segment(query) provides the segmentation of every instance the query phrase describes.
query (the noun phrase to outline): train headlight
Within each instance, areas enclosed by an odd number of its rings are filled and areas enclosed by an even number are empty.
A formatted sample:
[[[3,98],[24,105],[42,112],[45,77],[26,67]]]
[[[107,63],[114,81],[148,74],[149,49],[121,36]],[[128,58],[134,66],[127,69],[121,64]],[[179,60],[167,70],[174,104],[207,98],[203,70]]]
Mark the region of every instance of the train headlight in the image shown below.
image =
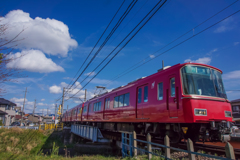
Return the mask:
[[[225,117],[232,117],[231,112],[232,111],[225,111]]]
[[[195,115],[200,116],[207,116],[207,110],[205,109],[196,109],[194,110],[195,114]]]

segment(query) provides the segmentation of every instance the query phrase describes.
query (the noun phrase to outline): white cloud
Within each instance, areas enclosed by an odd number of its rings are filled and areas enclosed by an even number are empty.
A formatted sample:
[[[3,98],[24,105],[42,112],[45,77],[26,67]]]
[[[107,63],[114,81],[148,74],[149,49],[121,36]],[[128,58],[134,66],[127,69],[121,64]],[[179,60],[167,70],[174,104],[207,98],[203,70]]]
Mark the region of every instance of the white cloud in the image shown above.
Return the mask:
[[[47,54],[56,55],[67,56],[68,52],[71,48],[75,48],[79,44],[77,44],[76,40],[72,39],[69,33],[69,29],[67,25],[60,21],[53,19],[47,18],[45,19],[38,17],[34,19],[31,18],[29,13],[27,13],[21,10],[13,10],[8,13],[5,17],[0,17],[0,24],[9,24],[9,32],[6,33],[5,37],[14,37],[24,29],[24,31],[19,35],[18,39],[22,39],[15,48],[24,49],[37,49],[42,51]]]
[[[235,70],[237,71],[228,72],[230,73],[223,74],[223,79],[227,80],[232,79],[240,79],[240,70]]]
[[[234,28],[232,24],[232,22],[235,20],[231,17],[228,18],[221,22],[219,27],[213,32],[216,33],[220,33],[225,32]]]
[[[152,59],[155,58],[155,55],[151,55],[150,53],[149,57]]]
[[[19,78],[13,79],[12,83],[13,81],[13,83],[22,84],[33,82],[36,82],[42,80],[39,78],[40,79],[30,78],[26,77],[28,78]]]
[[[41,101],[45,101],[45,99],[41,99]]]
[[[218,48],[216,48],[207,53],[208,57],[209,56],[213,53],[218,51]]]
[[[62,90],[60,86],[52,85],[54,86],[49,87],[49,92],[55,94],[63,93],[62,92]]]
[[[25,98],[20,98],[20,99],[13,97],[15,98],[12,98],[9,100],[15,103],[19,103],[17,104],[22,103],[24,102],[24,99]],[[28,100],[26,99],[25,99],[26,102]]]
[[[202,57],[204,58],[200,58],[196,60],[187,59],[184,61],[185,63],[189,62],[198,63],[206,64],[210,64],[211,60],[211,58],[209,57]]]
[[[16,68],[26,70],[32,72],[48,73],[57,71],[64,72],[64,69],[60,66],[54,63],[51,59],[46,57],[41,51],[37,50],[24,50],[24,51],[9,55],[9,58],[13,58],[15,60],[10,61],[6,66],[8,67],[6,68]]]
[[[90,72],[83,75],[87,76],[92,76],[96,75],[96,72]]]
[[[95,78],[89,83],[100,84],[107,84],[111,82],[110,80],[101,79]],[[88,82],[90,79],[87,79]]]
[[[234,46],[236,46],[236,45],[240,44],[240,42],[234,42]]]

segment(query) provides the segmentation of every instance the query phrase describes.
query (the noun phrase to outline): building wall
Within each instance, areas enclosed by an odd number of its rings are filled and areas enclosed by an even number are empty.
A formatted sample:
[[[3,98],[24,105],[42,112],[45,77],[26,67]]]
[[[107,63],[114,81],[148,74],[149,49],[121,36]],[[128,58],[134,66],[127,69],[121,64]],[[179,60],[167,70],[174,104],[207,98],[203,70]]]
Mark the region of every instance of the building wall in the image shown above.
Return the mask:
[[[34,123],[38,123],[39,121],[39,117],[37,116],[29,115],[28,118],[28,120],[33,122]]]
[[[240,102],[233,102],[235,103],[231,103],[232,107],[232,114],[233,118],[240,118]]]

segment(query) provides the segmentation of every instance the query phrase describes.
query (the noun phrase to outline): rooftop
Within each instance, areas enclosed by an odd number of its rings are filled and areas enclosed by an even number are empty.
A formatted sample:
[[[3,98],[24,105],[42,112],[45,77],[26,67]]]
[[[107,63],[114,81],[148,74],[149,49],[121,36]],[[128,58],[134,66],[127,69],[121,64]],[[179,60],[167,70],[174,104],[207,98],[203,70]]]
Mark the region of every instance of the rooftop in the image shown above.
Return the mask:
[[[0,98],[0,104],[7,105],[11,105],[16,106],[16,104],[10,101],[3,98]]]

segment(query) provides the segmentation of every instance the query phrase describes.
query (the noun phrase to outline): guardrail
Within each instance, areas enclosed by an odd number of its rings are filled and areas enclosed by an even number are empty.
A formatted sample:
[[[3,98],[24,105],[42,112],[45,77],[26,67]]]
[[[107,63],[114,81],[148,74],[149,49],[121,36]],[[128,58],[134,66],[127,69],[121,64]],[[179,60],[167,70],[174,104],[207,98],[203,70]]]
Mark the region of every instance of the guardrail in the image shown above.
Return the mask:
[[[195,155],[223,160],[228,160],[235,159],[234,149],[233,148],[230,143],[227,143],[225,147],[226,155],[227,158],[211,155],[194,152],[194,148],[193,143],[189,138],[187,141],[187,146],[188,150],[179,149],[179,148],[170,147],[170,141],[168,136],[166,135],[164,139],[164,145],[151,142],[151,136],[149,133],[147,136],[147,141],[140,140],[136,138],[136,132],[134,131],[132,132],[122,132],[122,156],[124,157],[128,156],[133,157],[133,156],[136,157],[137,155],[137,150],[143,151],[143,152],[148,154],[148,159],[150,160],[152,157],[152,155],[160,156],[160,157],[171,160],[170,149],[181,152],[185,152],[188,153],[188,158],[191,160],[195,160]],[[152,145],[164,148],[165,152],[164,156],[153,152],[152,149]],[[147,150],[143,149],[137,147],[137,142],[139,142],[147,144]],[[129,155],[128,153],[129,150]]]
[[[45,130],[49,130],[56,129],[57,130],[58,129],[63,130],[63,123],[59,123],[61,124],[49,124],[39,125],[38,129],[41,130],[39,129]]]
[[[15,127],[17,127],[23,129],[32,129],[36,130],[39,129],[38,127],[34,126],[0,126],[0,128],[5,128],[9,129]]]
[[[63,130],[63,123],[58,124],[54,125],[56,124],[47,124],[36,126],[0,126],[0,128],[5,128],[9,129],[15,127],[17,127],[23,129],[27,129],[42,130],[53,130],[51,129],[59,130]]]

